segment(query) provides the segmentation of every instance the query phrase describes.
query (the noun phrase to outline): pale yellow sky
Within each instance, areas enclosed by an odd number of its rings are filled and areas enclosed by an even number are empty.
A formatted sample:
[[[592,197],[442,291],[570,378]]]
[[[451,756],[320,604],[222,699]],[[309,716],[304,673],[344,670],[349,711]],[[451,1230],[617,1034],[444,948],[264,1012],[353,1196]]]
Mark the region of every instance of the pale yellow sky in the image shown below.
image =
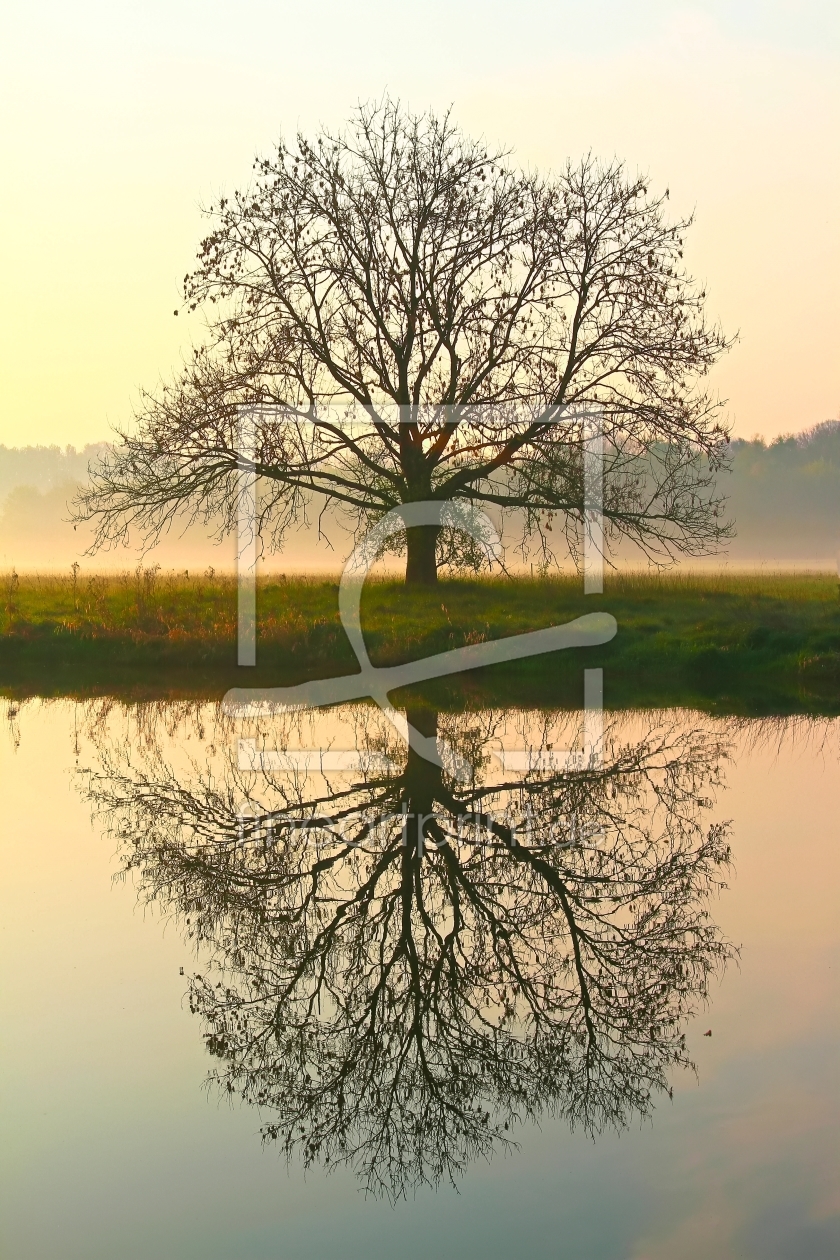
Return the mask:
[[[169,374],[201,327],[172,313],[203,228],[198,204],[245,181],[255,151],[268,149],[279,132],[341,122],[356,102],[389,91],[414,108],[453,106],[465,129],[513,146],[523,164],[557,165],[588,150],[649,172],[655,187],[670,186],[675,212],[696,208],[697,222],[690,239],[689,264],[708,284],[709,310],[742,339],[714,375],[739,434],[773,436],[837,416],[840,409],[838,282],[840,278],[838,141],[840,130],[840,23],[836,6],[814,0],[680,4],[664,0],[590,5],[531,0],[518,4],[429,1],[420,12],[364,0],[351,7],[329,0],[318,7],[245,0],[237,6],[181,0],[121,8],[96,0],[7,5],[0,35],[0,132],[4,193],[0,206],[3,300],[0,310],[0,443],[82,443],[107,437],[110,425],[127,420],[138,388]]]

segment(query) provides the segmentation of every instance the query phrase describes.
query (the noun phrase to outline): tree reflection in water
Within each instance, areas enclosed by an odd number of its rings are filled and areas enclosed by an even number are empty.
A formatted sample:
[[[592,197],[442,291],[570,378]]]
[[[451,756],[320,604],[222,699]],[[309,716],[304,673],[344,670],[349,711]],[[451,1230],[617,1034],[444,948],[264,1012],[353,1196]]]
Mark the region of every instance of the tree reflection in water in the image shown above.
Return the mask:
[[[512,1144],[515,1123],[554,1114],[592,1133],[650,1113],[654,1094],[669,1090],[668,1070],[690,1064],[682,1028],[733,951],[708,914],[730,858],[725,825],[704,823],[726,751],[720,734],[683,716],[641,718],[630,743],[608,728],[601,765],[499,776],[489,755],[498,714],[444,719],[453,773],[391,743],[372,709],[355,710],[357,746],[372,753],[366,769],[331,783],[324,776],[242,772],[233,755],[178,763],[151,740],[141,755],[131,741],[103,741],[99,766],[86,774],[86,789],[109,829],[120,838],[123,869],[134,872],[142,900],[156,902],[187,926],[207,962],[190,983],[190,1008],[202,1019],[207,1050],[219,1060],[210,1080],[261,1109],[263,1134],[306,1163],[351,1164],[366,1189],[396,1198],[422,1183],[456,1179],[471,1160]],[[408,717],[427,736],[437,733],[438,715],[420,709]],[[547,719],[531,738],[536,748],[557,745],[557,732]],[[466,780],[453,771],[466,760],[474,769]]]

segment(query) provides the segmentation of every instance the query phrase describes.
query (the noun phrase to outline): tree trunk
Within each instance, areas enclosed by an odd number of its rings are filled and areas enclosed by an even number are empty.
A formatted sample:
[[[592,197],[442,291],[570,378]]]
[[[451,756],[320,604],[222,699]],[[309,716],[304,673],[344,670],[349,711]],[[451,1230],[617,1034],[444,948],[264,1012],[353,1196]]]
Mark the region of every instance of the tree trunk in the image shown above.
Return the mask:
[[[407,545],[406,586],[432,586],[437,584],[436,546],[440,530],[438,525],[412,527],[406,530]]]

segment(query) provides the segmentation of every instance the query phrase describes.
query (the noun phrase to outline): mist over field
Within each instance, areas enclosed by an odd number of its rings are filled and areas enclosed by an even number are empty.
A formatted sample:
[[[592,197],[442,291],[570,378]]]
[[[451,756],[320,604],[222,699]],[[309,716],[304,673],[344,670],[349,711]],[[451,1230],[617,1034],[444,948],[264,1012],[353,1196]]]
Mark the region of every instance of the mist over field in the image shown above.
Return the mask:
[[[833,567],[840,552],[840,421],[828,421],[807,431],[768,443],[759,438],[732,442],[732,470],[721,479],[737,532],[724,553],[693,564],[767,565]],[[176,528],[143,558],[140,551],[122,548],[85,556],[92,537],[87,527],[68,524],[69,504],[90,463],[105,447],[102,443],[80,449],[38,446],[18,448],[0,447],[0,568],[24,571],[62,571],[78,560],[86,569],[110,570],[134,567],[140,561],[172,568],[232,570],[235,562],[235,540],[231,537],[215,542],[207,529],[197,524],[183,531]],[[339,569],[352,544],[349,534],[331,519],[318,539],[317,510],[310,513],[310,523],[288,534],[283,552],[266,557],[266,566],[293,572]],[[623,551],[622,560],[639,564],[642,557]],[[513,553],[508,560],[517,567]]]

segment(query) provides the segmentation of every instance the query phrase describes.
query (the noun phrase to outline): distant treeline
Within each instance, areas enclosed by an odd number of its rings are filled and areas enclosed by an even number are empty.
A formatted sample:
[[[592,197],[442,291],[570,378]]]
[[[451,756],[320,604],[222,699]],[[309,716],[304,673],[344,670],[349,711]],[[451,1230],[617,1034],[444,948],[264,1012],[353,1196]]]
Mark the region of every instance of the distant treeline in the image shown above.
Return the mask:
[[[829,563],[840,553],[840,421],[828,421],[807,431],[767,443],[760,439],[732,441],[732,471],[721,481],[738,534],[726,550],[730,563]],[[78,484],[86,479],[88,465],[107,445],[101,442],[77,451],[72,447],[0,447],[0,568],[63,568],[82,556],[90,535],[67,524],[68,504]],[[233,539],[216,546],[201,527],[193,527],[184,534],[172,533],[151,557],[167,567],[214,564],[219,569],[234,566]],[[291,568],[339,567],[346,549],[345,542],[337,537],[335,551],[319,546],[315,529],[301,530],[290,543],[281,562]],[[136,556],[126,551],[102,555],[97,561],[109,567],[136,563]]]
[[[726,491],[729,496],[729,510],[736,523],[737,537],[731,549],[731,555],[754,555],[769,559],[833,558],[840,548],[840,421],[828,421],[798,435],[780,438],[769,444],[757,439],[750,441],[736,440],[732,445],[733,464]]]
[[[64,449],[56,445],[12,448],[0,444],[0,511],[11,492],[20,487],[28,487],[44,493],[70,483],[76,484],[85,481],[89,464],[108,448],[105,442],[85,446],[80,452],[68,444]]]

